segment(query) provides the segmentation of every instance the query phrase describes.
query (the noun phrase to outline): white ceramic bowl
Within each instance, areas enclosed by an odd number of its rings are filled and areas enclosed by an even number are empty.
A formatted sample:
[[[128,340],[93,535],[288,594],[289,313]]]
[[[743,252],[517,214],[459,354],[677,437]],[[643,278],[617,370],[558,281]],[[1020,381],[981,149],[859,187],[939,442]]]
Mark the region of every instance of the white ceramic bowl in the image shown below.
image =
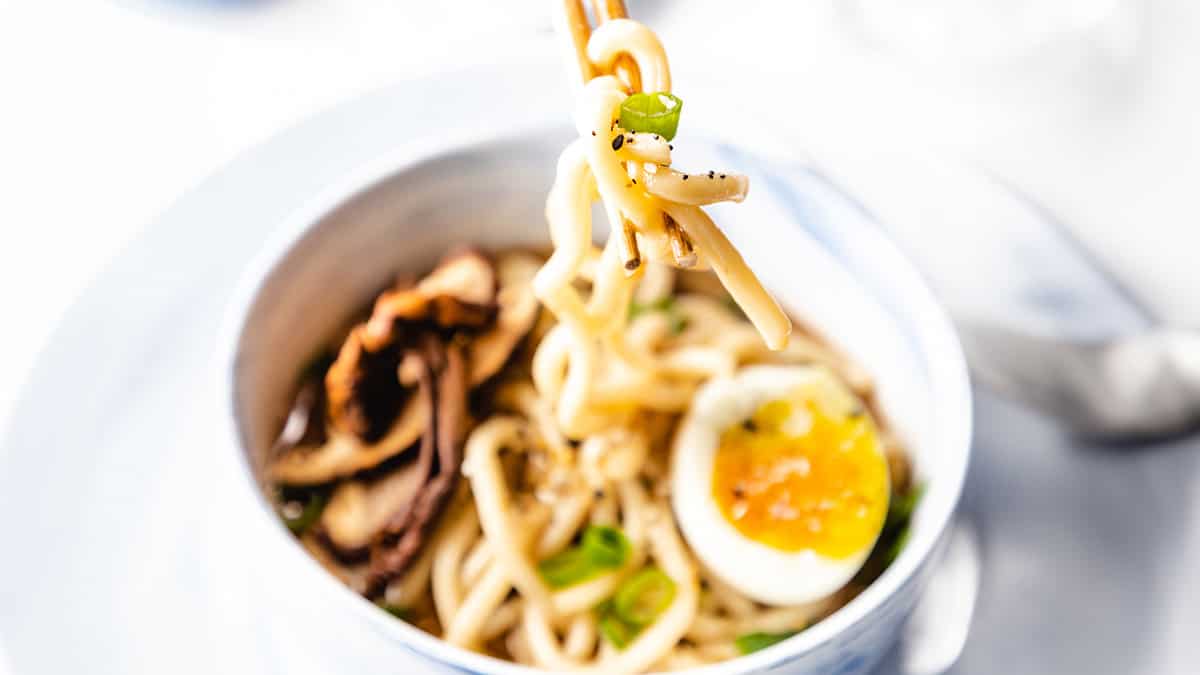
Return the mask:
[[[246,479],[235,496],[243,526],[254,528],[255,549],[244,553],[253,568],[263,618],[276,634],[287,634],[286,658],[330,672],[438,672],[531,673],[535,671],[455,648],[387,615],[340,584],[308,556],[280,524],[259,487],[257,471],[280,426],[302,365],[397,272],[426,270],[447,247],[464,242],[493,246],[547,242],[543,208],[557,153],[569,138],[565,130],[547,130],[515,137],[469,142],[444,142],[377,163],[321,195],[281,228],[246,276],[229,315],[222,368],[229,446],[240,454]],[[687,166],[721,167],[750,173],[752,189],[746,203],[713,208],[716,219],[788,310],[849,353],[876,377],[881,406],[910,447],[927,492],[914,518],[911,541],[893,565],[860,596],[822,622],[769,649],[694,672],[730,674],[765,671],[853,674],[867,672],[895,641],[924,584],[959,497],[968,462],[972,404],[961,351],[950,324],[919,277],[874,224],[867,213],[809,166],[761,160],[725,145],[689,140]]]

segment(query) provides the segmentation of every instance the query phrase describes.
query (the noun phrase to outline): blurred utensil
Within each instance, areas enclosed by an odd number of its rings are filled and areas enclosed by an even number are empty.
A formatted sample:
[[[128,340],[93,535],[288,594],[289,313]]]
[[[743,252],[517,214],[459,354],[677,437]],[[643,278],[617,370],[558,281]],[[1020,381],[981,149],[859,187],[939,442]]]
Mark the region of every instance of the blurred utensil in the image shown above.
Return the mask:
[[[959,331],[974,374],[994,390],[1029,404],[1069,425],[1076,433],[1099,440],[1126,441],[1167,437],[1193,431],[1200,423],[1200,333],[1164,329],[1093,343],[1031,336],[1000,325],[976,322],[963,322]]]
[[[898,670],[905,675],[938,675],[946,671],[958,660],[966,643],[978,591],[981,562],[975,527],[961,517],[950,527],[946,549],[904,630],[898,656]]]

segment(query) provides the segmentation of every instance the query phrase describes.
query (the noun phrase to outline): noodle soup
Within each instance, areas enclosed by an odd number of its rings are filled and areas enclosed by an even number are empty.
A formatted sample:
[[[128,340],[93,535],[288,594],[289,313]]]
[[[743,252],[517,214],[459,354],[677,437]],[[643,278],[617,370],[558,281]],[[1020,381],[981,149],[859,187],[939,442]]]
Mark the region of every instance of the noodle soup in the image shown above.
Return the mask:
[[[552,249],[536,250],[537,206],[504,211],[505,199],[527,197],[468,158],[443,160],[413,170],[426,181],[397,188],[393,176],[325,214],[258,290],[254,309],[267,317],[244,327],[234,360],[240,435],[277,517],[326,573],[374,605],[372,620],[424,631],[404,639],[477,669],[504,670],[519,664],[550,670],[632,673],[720,664],[761,651],[786,652],[788,643],[831,645],[810,655],[808,666],[864,671],[893,637],[915,594],[914,567],[869,603],[872,620],[842,637],[853,616],[823,631],[902,554],[922,485],[905,442],[887,418],[873,375],[881,363],[897,384],[892,347],[874,352],[889,323],[852,294],[826,296],[845,280],[802,246],[789,254],[818,268],[785,275],[770,269],[773,286],[788,288],[798,321],[837,322],[840,350],[794,323],[702,206],[746,199],[750,179],[728,171],[683,172],[671,166],[681,101],[671,93],[664,51],[651,31],[628,19],[613,19],[579,40],[578,17],[565,17],[583,64],[574,138],[561,153],[545,209]],[[512,168],[542,151],[516,141],[476,153]],[[286,327],[310,301],[323,310],[300,334]],[[941,518],[951,509],[962,475],[938,497]],[[609,225],[605,240],[590,213],[598,200]],[[781,246],[795,237],[760,224]],[[407,215],[407,228],[391,225],[398,205]],[[900,408],[911,412],[921,397],[905,397]]]

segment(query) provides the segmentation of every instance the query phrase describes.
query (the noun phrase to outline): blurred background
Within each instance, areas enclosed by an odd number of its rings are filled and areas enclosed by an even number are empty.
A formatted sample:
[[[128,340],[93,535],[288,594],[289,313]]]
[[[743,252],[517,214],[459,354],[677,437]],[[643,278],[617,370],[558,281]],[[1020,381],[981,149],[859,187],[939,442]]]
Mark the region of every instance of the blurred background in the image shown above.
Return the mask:
[[[670,55],[677,91],[687,92],[690,83],[720,83],[730,102],[755,108],[778,135],[782,150],[869,175],[873,166],[897,167],[915,153],[940,156],[1013,188],[1073,233],[1157,318],[1178,326],[1200,326],[1200,265],[1200,3],[1190,0],[743,0],[627,0],[631,14],[659,31]],[[355,97],[417,77],[448,73],[480,63],[521,65],[558,59],[546,4],[539,0],[424,2],[396,0],[0,0],[0,299],[8,317],[0,336],[0,418],[5,420],[39,351],[74,298],[181,194],[229,161],[290,126]]]

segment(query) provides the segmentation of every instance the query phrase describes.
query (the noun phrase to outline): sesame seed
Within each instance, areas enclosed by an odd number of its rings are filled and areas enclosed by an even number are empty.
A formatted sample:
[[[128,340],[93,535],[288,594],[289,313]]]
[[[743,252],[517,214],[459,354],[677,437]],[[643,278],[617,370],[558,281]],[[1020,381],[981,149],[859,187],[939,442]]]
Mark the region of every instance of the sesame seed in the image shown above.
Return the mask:
[[[726,175],[721,173],[719,177],[722,179],[725,179],[726,177]]]
[[[708,173],[708,177],[711,179],[715,178],[714,177],[714,171],[709,171]]]
[[[592,131],[591,134],[592,136],[596,136],[597,135],[595,131]]]
[[[669,144],[668,146],[669,150],[674,150],[673,145]]]
[[[685,173],[682,177],[682,180],[686,181],[690,177],[686,174]]]
[[[624,135],[618,135],[613,139],[612,144],[612,149],[615,151],[619,150],[624,144]]]
[[[635,179],[631,179],[632,183],[632,184],[636,185],[637,184],[637,180]]]

